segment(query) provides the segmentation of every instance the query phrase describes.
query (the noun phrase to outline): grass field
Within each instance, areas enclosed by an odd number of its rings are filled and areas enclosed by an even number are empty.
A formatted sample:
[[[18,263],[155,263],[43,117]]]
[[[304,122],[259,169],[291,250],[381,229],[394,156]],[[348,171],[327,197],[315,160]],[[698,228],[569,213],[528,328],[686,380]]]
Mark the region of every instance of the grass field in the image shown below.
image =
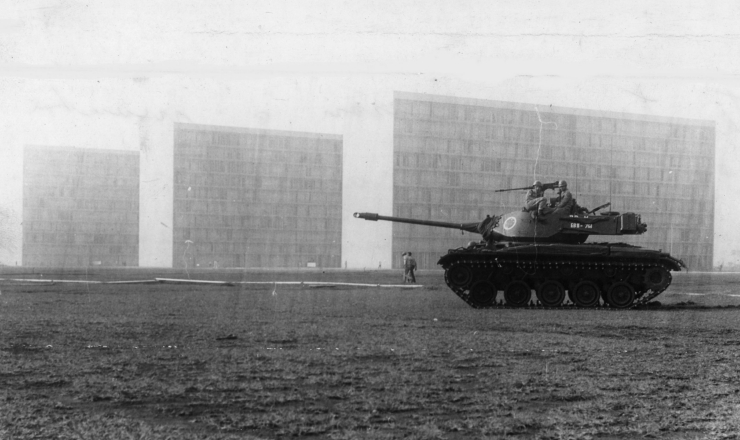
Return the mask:
[[[420,272],[421,289],[283,286],[277,285],[200,286],[176,284],[62,284],[0,282],[0,439],[233,439],[301,437],[344,439],[594,438],[599,439],[650,438],[737,438],[740,431],[740,320],[738,275],[681,275],[660,299],[664,306],[637,311],[510,309],[474,311],[445,288],[439,271]],[[200,279],[399,283],[399,271],[202,271],[186,274]],[[181,271],[30,271],[6,270],[2,277],[105,279],[183,278]]]

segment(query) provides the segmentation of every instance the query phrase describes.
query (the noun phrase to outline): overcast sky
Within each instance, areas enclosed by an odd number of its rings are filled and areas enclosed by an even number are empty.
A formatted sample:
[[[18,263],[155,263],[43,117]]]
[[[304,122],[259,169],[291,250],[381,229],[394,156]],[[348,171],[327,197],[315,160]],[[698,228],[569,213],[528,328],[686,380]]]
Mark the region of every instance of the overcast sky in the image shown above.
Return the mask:
[[[67,0],[7,1],[0,3],[0,223],[5,234],[20,235],[22,146],[32,144],[146,150],[152,157],[169,142],[157,124],[173,121],[345,134],[352,168],[372,159],[371,138],[362,143],[353,138],[351,122],[394,89],[416,92],[717,121],[715,262],[740,260],[740,229],[735,226],[740,215],[740,162],[737,149],[740,115],[740,30],[740,7],[735,2],[665,1],[602,2],[586,1],[383,1],[361,2],[319,1],[109,1],[87,2]],[[370,201],[359,207],[349,188],[344,214],[387,207],[387,201]],[[11,264],[21,255],[18,241],[0,252],[0,261]],[[390,110],[386,98],[375,111],[387,114]],[[385,259],[388,247],[377,250]],[[346,237],[358,231],[344,229]],[[148,182],[158,177],[143,175]]]

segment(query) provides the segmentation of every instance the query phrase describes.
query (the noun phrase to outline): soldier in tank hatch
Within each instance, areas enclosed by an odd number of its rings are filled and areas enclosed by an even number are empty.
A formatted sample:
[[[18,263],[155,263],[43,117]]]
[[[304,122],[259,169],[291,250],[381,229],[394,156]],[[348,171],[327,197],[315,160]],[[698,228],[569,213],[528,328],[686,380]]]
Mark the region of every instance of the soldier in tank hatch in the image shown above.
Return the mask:
[[[568,188],[566,180],[559,180],[557,188],[557,197],[553,199],[551,203],[555,210],[561,210],[561,209],[570,214],[587,214],[590,212],[587,208],[579,206]]]
[[[569,190],[567,186],[567,182],[561,179],[558,183],[557,193],[558,193],[557,203],[555,205],[555,209],[564,209],[568,212],[570,212],[574,205],[574,200],[572,194]]]
[[[533,219],[537,219],[543,221],[545,220],[541,218],[549,213],[547,200],[544,196],[544,188],[542,183],[538,180],[533,183],[532,188],[527,191],[525,198],[525,203],[524,210],[531,213]]]

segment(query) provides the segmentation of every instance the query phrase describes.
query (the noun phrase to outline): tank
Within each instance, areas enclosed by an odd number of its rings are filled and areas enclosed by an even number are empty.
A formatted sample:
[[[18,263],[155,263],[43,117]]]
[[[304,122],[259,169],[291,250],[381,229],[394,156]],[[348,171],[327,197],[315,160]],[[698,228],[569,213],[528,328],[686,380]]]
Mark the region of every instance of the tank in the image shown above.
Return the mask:
[[[640,215],[630,212],[622,213],[611,211],[596,213],[610,204],[605,204],[591,211],[578,207],[575,203],[569,208],[555,209],[545,215],[536,216],[523,210],[511,212],[500,216],[488,216],[480,222],[454,223],[385,216],[372,213],[355,213],[354,217],[372,221],[380,220],[455,229],[480,234],[483,239],[449,251],[439,259],[438,263],[444,270],[445,282],[453,292],[473,308],[542,306],[547,307],[562,307],[567,297],[572,305],[585,308],[606,307],[622,309],[639,307],[648,303],[668,288],[672,280],[671,271],[680,271],[685,264],[667,253],[622,243],[585,243],[589,236],[639,235],[646,232],[648,226],[641,221]]]

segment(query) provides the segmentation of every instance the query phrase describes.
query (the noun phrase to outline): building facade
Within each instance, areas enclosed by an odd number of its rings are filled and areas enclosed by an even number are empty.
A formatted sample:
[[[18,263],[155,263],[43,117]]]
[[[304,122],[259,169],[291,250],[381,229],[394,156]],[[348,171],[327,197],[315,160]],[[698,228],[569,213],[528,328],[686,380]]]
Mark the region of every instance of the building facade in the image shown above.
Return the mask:
[[[179,267],[341,267],[342,143],[342,136],[336,135],[175,123],[174,131],[173,266]]]
[[[712,121],[669,118],[534,105],[397,92],[394,96],[394,169],[393,209],[395,216],[455,222],[477,221],[489,214],[501,214],[523,208],[524,191],[494,193],[493,190],[529,186],[535,179],[545,182],[566,180],[579,205],[592,208],[611,201],[611,211],[640,213],[649,230],[643,236],[591,237],[589,241],[619,241],[668,252],[684,261],[693,270],[711,270],[713,257],[715,125]],[[460,231],[393,223],[393,265],[400,268],[400,253],[413,251],[421,268],[434,268],[437,260],[447,250],[481,238],[476,235],[461,236]]]
[[[61,147],[28,146],[24,148],[23,199],[23,266],[81,267],[91,265],[114,266],[138,266],[139,220],[139,152]]]

